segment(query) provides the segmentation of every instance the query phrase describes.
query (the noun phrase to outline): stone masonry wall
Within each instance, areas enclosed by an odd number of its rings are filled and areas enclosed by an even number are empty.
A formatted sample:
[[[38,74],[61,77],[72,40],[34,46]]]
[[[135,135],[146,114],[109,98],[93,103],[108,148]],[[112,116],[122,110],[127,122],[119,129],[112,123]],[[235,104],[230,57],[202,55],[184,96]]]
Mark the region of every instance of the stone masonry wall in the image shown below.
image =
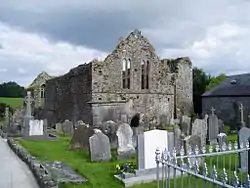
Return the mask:
[[[237,122],[235,122],[235,117],[234,102],[242,103],[244,107],[244,120],[247,124],[249,121],[248,116],[250,113],[250,108],[249,110],[250,102],[249,97],[203,97],[202,100],[202,111],[203,115],[212,113],[211,112],[211,107],[215,108],[215,114],[217,114],[218,118],[222,119],[225,125],[229,125],[233,127],[236,126]]]
[[[169,72],[168,64],[160,60],[155,53],[155,50],[148,40],[138,33],[131,33],[127,38],[120,42],[114,51],[102,62],[94,61],[92,68],[92,83],[93,101],[117,101],[133,99],[136,111],[143,113],[149,117],[152,117],[154,112],[155,108],[161,106],[170,109],[164,111],[171,114],[173,113],[173,86],[171,83],[172,76]],[[123,58],[130,59],[131,65],[130,69],[131,79],[130,89],[122,89],[122,62]],[[148,60],[150,64],[149,85],[149,89],[141,89],[141,63],[144,59],[146,61]]]
[[[178,66],[178,70],[176,83],[177,107],[178,108],[183,111],[184,114],[189,115],[191,112],[192,114],[193,106],[193,75],[192,64],[189,58],[178,58],[176,59]]]
[[[86,123],[92,123],[92,113],[91,106],[86,103],[92,100],[91,94],[91,90],[92,76],[91,71],[92,63],[84,64],[72,69],[68,73],[63,76],[52,79],[46,82],[45,94],[46,96],[45,109],[47,113],[46,117],[47,117],[49,126],[54,126],[56,122],[61,122],[67,119],[75,122],[82,119]]]
[[[167,115],[169,119],[173,116],[174,108],[174,86],[176,83],[177,108],[182,109],[187,115],[192,107],[192,66],[189,58],[180,58],[173,60],[160,60],[153,47],[146,38],[142,36],[140,31],[135,30],[126,38],[121,41],[110,55],[103,61],[94,60],[86,65],[82,65],[73,69],[66,75],[52,79],[46,82],[45,94],[46,96],[45,107],[46,115],[49,125],[67,119],[74,121],[80,119],[91,125],[93,118],[91,103],[95,103],[94,108],[96,112],[99,103],[125,102],[131,100],[133,101],[133,110],[138,113],[143,113],[150,119],[160,115]],[[122,89],[122,77],[123,59],[131,61],[130,70],[130,89]],[[149,61],[149,89],[141,89],[141,63]]]

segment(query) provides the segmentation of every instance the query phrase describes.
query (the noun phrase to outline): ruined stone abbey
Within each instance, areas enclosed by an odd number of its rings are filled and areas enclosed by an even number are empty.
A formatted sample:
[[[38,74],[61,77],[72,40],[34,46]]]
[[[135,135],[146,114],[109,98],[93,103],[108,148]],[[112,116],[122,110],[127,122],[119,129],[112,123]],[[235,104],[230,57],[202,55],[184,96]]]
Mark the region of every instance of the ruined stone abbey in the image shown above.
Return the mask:
[[[120,41],[114,51],[101,61],[95,59],[88,63],[80,65],[72,69],[63,76],[53,77],[44,72],[37,77],[28,89],[32,91],[35,102],[34,104],[36,108],[43,108],[44,115],[47,119],[48,125],[52,126],[67,119],[75,122],[80,120],[93,125],[109,120],[117,121],[121,119],[122,114],[126,114],[129,122],[135,114],[143,114],[148,121],[156,121],[159,123],[165,123],[172,118],[176,118],[179,112],[186,114],[190,114],[192,107],[193,88],[192,71],[192,64],[188,57],[173,59],[160,59],[156,54],[154,48],[144,36],[137,29],[129,34],[129,36]]]

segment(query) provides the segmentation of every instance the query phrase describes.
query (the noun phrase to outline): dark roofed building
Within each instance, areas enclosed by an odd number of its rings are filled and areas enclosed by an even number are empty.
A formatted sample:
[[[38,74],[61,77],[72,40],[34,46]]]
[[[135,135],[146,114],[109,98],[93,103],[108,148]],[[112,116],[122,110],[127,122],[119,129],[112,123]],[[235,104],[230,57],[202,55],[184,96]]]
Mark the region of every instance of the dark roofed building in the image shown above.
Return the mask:
[[[250,109],[249,111],[250,103],[250,73],[246,74],[229,76],[220,84],[209,91],[205,92],[202,96],[202,109],[203,115],[211,112],[212,107],[216,109],[215,113],[217,114],[219,118],[223,120],[226,125],[236,126],[238,122],[237,123],[236,117],[236,113],[239,113],[239,109],[236,105],[242,103],[244,107],[244,121],[248,123],[248,115],[250,115]]]

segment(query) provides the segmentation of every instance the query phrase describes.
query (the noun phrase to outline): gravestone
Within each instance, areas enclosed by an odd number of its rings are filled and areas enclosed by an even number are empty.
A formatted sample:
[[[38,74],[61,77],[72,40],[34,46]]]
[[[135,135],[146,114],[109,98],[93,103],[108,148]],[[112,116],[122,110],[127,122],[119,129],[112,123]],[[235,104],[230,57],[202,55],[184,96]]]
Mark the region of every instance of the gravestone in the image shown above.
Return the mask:
[[[29,136],[40,136],[44,135],[44,124],[43,120],[30,120],[29,123],[29,127],[30,125],[29,130]]]
[[[139,134],[143,133],[143,127],[141,126],[137,127],[131,127],[133,131],[133,137],[132,138],[134,147],[137,148],[137,138]]]
[[[182,145],[181,140],[181,131],[178,125],[175,125],[174,128],[174,146],[178,154],[180,149],[181,147],[181,143]]]
[[[174,132],[168,132],[168,147],[169,151],[173,151],[173,150],[175,147],[174,142],[175,144],[174,139]]]
[[[198,135],[201,139],[201,146],[205,146],[206,145],[207,131],[207,121],[208,117],[209,116],[205,115],[204,119],[196,119],[194,122],[192,126],[192,135]]]
[[[244,120],[244,108],[242,102],[239,106],[240,116],[240,123],[241,127],[245,127],[246,126]]]
[[[29,91],[27,91],[27,95],[24,100],[24,101],[26,104],[26,110],[25,115],[23,119],[22,127],[22,131],[24,136],[29,136],[30,121],[35,119],[34,118],[32,115],[32,111],[31,106],[34,100],[32,96],[31,97],[31,92]]]
[[[69,149],[74,150],[84,150],[89,149],[89,138],[94,134],[94,130],[88,127],[84,126],[79,126],[74,129],[74,131],[72,139],[71,138]]]
[[[224,145],[228,146],[228,142],[229,144],[227,137],[228,136],[224,133],[219,133],[217,137],[219,148],[220,146],[221,150]]]
[[[188,136],[184,138],[184,148],[186,155],[191,155],[189,154],[194,155],[195,153],[195,149],[197,149],[197,146],[199,151],[202,149],[201,141],[201,137],[200,137],[197,135],[190,135],[192,136]],[[191,164],[195,164],[196,160],[200,166],[204,160],[203,158],[190,158],[190,160]]]
[[[7,106],[5,109],[5,119],[8,126],[10,126],[11,120],[11,116],[9,107]]]
[[[250,128],[250,115],[248,115],[248,120],[247,127]]]
[[[156,168],[155,156],[155,152],[157,148],[161,151],[168,150],[168,132],[164,130],[160,130],[154,129],[156,130],[150,130],[138,135],[138,143],[137,156],[138,170]]]
[[[112,149],[117,149],[118,143],[118,139],[116,133],[118,127],[117,123],[113,122],[115,121],[110,120],[103,122],[103,124],[101,125],[101,129],[103,133],[109,137],[110,143]]]
[[[92,136],[89,139],[90,157],[91,161],[109,161],[111,158],[111,153],[110,144],[108,136],[107,136],[101,132],[97,132],[99,133],[96,133]]]
[[[218,121],[219,129],[219,133],[225,133],[225,127],[224,123],[220,118]]]
[[[244,145],[245,147],[246,142],[248,142],[250,138],[250,129],[246,127],[242,127],[239,131],[238,134],[238,138],[239,146],[242,142]],[[244,151],[239,154],[240,161],[239,159],[240,165],[239,163],[240,169],[244,172],[248,171],[247,170],[247,166],[248,162],[247,160],[248,156],[248,152],[246,151]]]
[[[13,122],[16,123],[21,124],[22,122],[22,120],[24,116],[24,111],[22,110],[16,109],[18,110],[15,110],[12,116]]]
[[[46,118],[44,119],[43,120],[43,126],[44,132],[48,130],[48,122]]]
[[[211,113],[209,116],[209,120],[208,118],[209,125],[208,129],[209,133],[208,138],[211,144],[212,143],[216,143],[217,141],[217,137],[219,133],[219,124],[217,115],[214,112],[215,110],[212,106]]]
[[[193,152],[197,145],[200,150],[202,146],[201,143],[201,137],[200,137],[197,135],[190,135],[184,138],[184,146],[185,152],[187,155],[190,148],[192,149],[192,153]]]
[[[191,121],[191,117],[187,116],[188,115],[183,115],[180,120],[180,125],[181,129],[184,134],[185,136],[186,134],[186,136],[190,134],[190,129]]]
[[[73,123],[71,121],[67,120],[65,120],[62,124],[62,133],[66,135],[72,136],[74,132],[74,130]]]
[[[56,123],[56,127],[55,125],[56,129],[56,132],[62,132],[62,123]]]
[[[75,127],[81,126],[85,126],[86,124],[81,120],[80,120],[76,122]]]
[[[133,141],[132,139],[133,135],[133,131],[130,126],[130,125],[126,123],[122,123],[118,128],[116,134],[118,138],[118,147],[117,151],[118,155],[118,159],[130,159],[135,153],[135,149],[133,145]]]

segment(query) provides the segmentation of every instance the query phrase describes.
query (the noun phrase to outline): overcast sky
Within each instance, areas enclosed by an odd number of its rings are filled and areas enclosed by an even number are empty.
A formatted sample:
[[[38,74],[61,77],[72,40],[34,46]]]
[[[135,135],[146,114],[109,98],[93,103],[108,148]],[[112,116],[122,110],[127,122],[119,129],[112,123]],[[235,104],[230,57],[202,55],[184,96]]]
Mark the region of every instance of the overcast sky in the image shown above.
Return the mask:
[[[31,83],[36,76],[43,70],[54,76],[65,73],[71,68],[89,61],[94,58],[103,59],[108,53],[112,51],[118,42],[119,37],[127,35],[136,28],[140,29],[155,47],[158,55],[162,58],[189,56],[194,65],[214,75],[221,73],[234,74],[250,72],[250,2],[245,0],[146,0],[74,0],[0,0],[0,82],[9,81],[14,81],[25,86]]]

